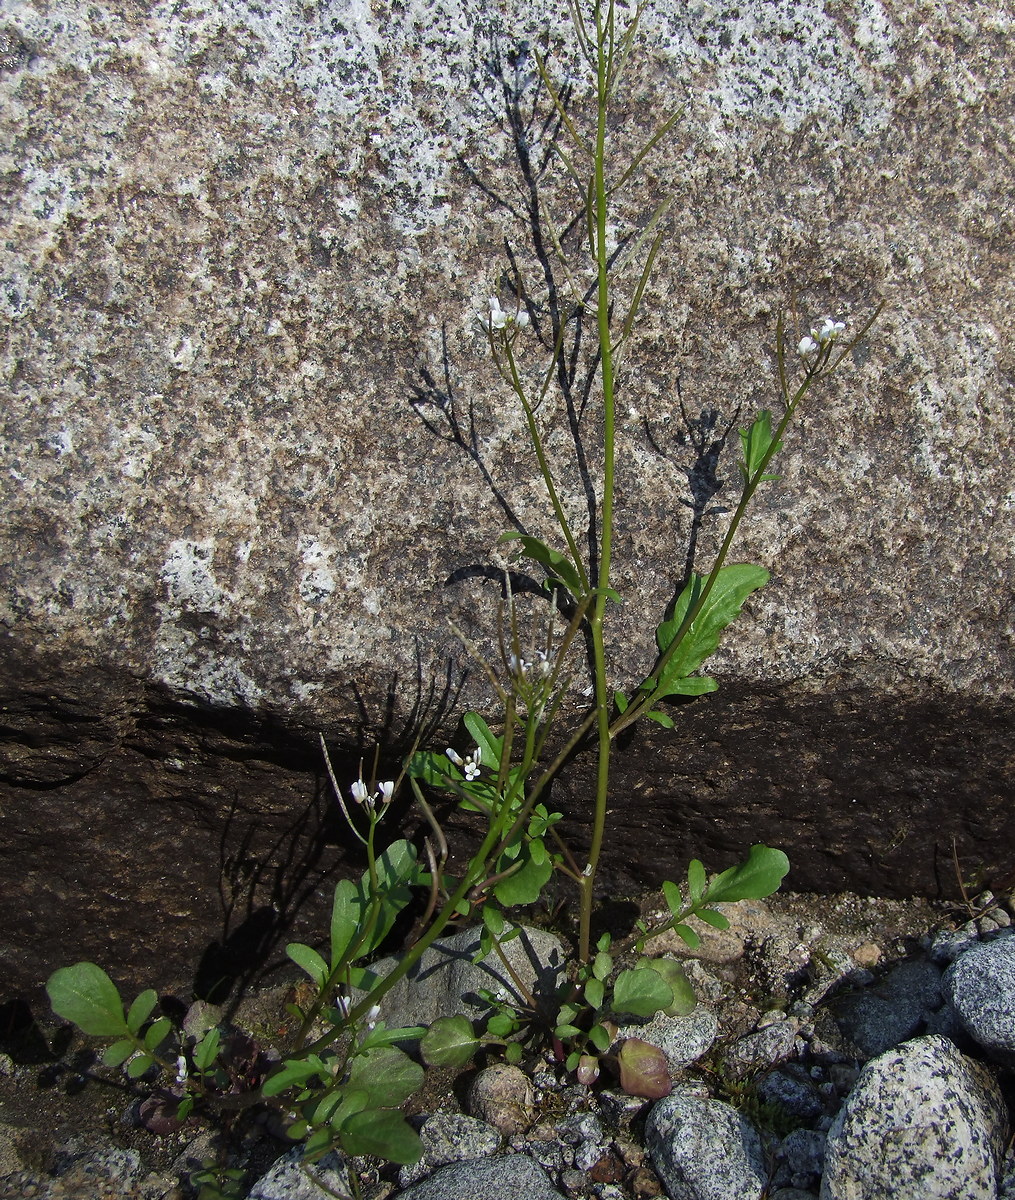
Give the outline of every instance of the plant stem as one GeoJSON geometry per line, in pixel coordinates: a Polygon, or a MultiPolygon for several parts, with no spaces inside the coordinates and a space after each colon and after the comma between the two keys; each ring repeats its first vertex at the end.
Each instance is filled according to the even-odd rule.
{"type": "Polygon", "coordinates": [[[612,73],[614,40],[614,3],[609,1],[604,29],[602,11],[597,4],[597,125],[594,161],[594,220],[598,282],[597,299],[597,320],[600,368],[603,392],[604,464],[597,593],[590,622],[593,655],[596,719],[598,745],[596,790],[591,841],[580,888],[579,961],[588,962],[591,951],[591,920],[594,885],[604,837],[608,794],[611,741],[603,624],[610,575],[613,523],[615,452],[615,380],[610,325],[609,257],[607,247],[608,198],[605,174],[607,114],[612,73]]]}

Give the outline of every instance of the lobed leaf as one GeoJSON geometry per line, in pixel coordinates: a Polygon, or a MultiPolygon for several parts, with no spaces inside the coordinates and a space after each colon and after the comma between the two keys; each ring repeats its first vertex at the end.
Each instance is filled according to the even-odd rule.
{"type": "Polygon", "coordinates": [[[136,1045],[132,1039],[122,1039],[111,1044],[103,1053],[102,1060],[105,1065],[115,1067],[122,1065],[136,1049],[136,1045]]]}
{"type": "MultiPolygon", "coordinates": [[[[688,679],[717,648],[722,631],[737,617],[750,594],[766,584],[770,578],[769,571],[752,564],[733,564],[721,568],[703,604],[660,673],[659,686],[665,689],[663,695],[702,693],[683,690],[692,685],[688,679]]],[[[657,629],[657,644],[661,656],[668,652],[686,617],[699,602],[708,577],[694,573],[679,596],[670,619],[661,623],[657,629]]],[[[714,681],[707,681],[713,685],[702,690],[714,690],[714,681]]]]}
{"type": "Polygon", "coordinates": [[[499,882],[494,888],[494,894],[499,903],[509,906],[533,904],[538,900],[544,886],[553,873],[553,863],[547,856],[542,863],[536,862],[531,855],[530,849],[527,845],[524,850],[523,865],[516,871],[499,882]]]}

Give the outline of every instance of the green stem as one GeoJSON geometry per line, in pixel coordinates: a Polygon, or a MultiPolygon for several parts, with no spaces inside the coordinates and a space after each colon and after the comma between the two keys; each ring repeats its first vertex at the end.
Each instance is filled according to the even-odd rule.
{"type": "Polygon", "coordinates": [[[602,851],[607,807],[611,742],[603,622],[610,577],[613,526],[615,455],[615,380],[610,325],[610,284],[607,246],[608,196],[605,174],[607,113],[612,71],[614,27],[614,4],[610,0],[604,31],[601,11],[597,6],[597,127],[594,160],[594,192],[597,272],[597,320],[603,400],[604,440],[604,467],[596,599],[590,623],[593,654],[596,723],[598,742],[596,792],[590,845],[580,887],[579,961],[587,962],[591,955],[591,919],[595,878],[602,851]]]}

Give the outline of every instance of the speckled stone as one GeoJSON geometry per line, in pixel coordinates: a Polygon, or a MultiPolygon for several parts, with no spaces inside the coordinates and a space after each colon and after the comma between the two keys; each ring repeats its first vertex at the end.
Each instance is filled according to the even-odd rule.
{"type": "Polygon", "coordinates": [[[889,1194],[896,1200],[941,1200],[960,1196],[965,1200],[994,1200],[1007,1128],[1004,1103],[995,1080],[984,1067],[961,1054],[949,1040],[936,1035],[917,1038],[868,1062],[828,1133],[820,1200],[877,1200],[889,1194]]]}
{"type": "Polygon", "coordinates": [[[1005,934],[995,939],[972,946],[949,967],[944,976],[944,992],[965,1031],[982,1047],[993,1061],[1011,1068],[1015,1066],[1015,936],[1005,934]]]}

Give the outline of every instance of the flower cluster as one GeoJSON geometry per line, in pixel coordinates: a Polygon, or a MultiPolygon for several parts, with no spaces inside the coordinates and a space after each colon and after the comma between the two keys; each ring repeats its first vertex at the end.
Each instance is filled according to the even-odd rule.
{"type": "Polygon", "coordinates": [[[798,346],[798,352],[804,357],[817,353],[836,340],[845,329],[845,322],[837,321],[830,317],[824,317],[820,325],[812,328],[810,334],[802,339],[798,346]]]}
{"type": "Polygon", "coordinates": [[[501,331],[512,327],[523,329],[529,325],[529,314],[519,307],[513,314],[502,309],[497,297],[490,297],[489,302],[491,311],[488,319],[489,329],[496,331],[501,331]]]}
{"type": "Polygon", "coordinates": [[[482,753],[481,747],[477,747],[463,759],[453,748],[446,748],[446,757],[457,766],[462,769],[467,781],[473,781],[479,777],[482,753]]]}
{"type": "Polygon", "coordinates": [[[507,660],[508,669],[512,674],[525,677],[531,675],[545,678],[550,672],[551,668],[547,655],[544,651],[538,651],[535,660],[527,660],[514,653],[509,654],[507,660]]]}
{"type": "Polygon", "coordinates": [[[371,794],[366,784],[361,778],[352,784],[350,789],[353,800],[358,804],[363,805],[372,810],[379,805],[383,808],[390,803],[393,797],[394,781],[387,781],[379,783],[375,793],[371,794]]]}

